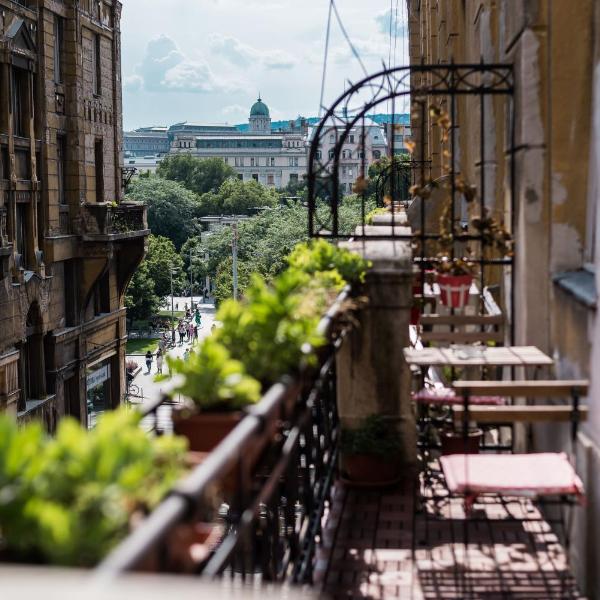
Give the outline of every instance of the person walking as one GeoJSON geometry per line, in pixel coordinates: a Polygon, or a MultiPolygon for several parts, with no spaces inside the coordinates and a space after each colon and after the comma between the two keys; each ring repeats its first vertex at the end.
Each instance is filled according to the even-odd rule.
{"type": "Polygon", "coordinates": [[[180,321],[178,326],[178,330],[180,339],[180,345],[183,345],[184,341],[185,331],[185,327],[183,321],[180,321]]]}
{"type": "Polygon", "coordinates": [[[150,374],[153,360],[153,356],[151,351],[149,350],[148,350],[145,356],[145,360],[147,368],[147,374],[150,374]]]}
{"type": "Polygon", "coordinates": [[[164,359],[162,349],[159,348],[159,349],[156,356],[157,370],[157,374],[162,374],[163,361],[164,359]]]}
{"type": "Polygon", "coordinates": [[[192,321],[191,320],[188,324],[187,330],[188,336],[188,340],[191,344],[193,342],[194,336],[194,325],[192,321]]]}
{"type": "Polygon", "coordinates": [[[190,353],[190,352],[189,348],[186,348],[185,352],[184,353],[183,358],[186,362],[189,357],[190,353]]]}
{"type": "Polygon", "coordinates": [[[194,333],[194,341],[197,341],[198,339],[198,327],[196,326],[193,327],[194,333]]]}

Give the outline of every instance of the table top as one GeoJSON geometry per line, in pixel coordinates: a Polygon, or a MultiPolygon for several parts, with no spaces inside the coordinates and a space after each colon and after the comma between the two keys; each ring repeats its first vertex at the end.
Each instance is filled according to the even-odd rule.
{"type": "Polygon", "coordinates": [[[552,365],[554,361],[535,346],[510,346],[498,347],[476,346],[456,346],[448,348],[429,347],[417,349],[413,348],[404,348],[404,354],[406,361],[409,365],[424,366],[449,366],[453,367],[476,366],[545,366],[552,365]]]}

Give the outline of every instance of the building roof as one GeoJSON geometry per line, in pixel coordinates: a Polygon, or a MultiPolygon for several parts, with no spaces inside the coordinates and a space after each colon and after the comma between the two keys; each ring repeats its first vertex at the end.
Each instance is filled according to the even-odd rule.
{"type": "Polygon", "coordinates": [[[229,135],[225,136],[213,135],[199,135],[195,136],[195,139],[198,140],[221,141],[219,140],[229,141],[238,139],[243,141],[256,140],[282,140],[284,136],[275,134],[269,135],[259,135],[239,134],[237,135],[229,135]]]}
{"type": "Polygon", "coordinates": [[[270,116],[268,108],[266,104],[261,101],[260,95],[257,101],[251,108],[250,117],[256,116],[265,117],[269,118],[268,117],[270,116]]]}

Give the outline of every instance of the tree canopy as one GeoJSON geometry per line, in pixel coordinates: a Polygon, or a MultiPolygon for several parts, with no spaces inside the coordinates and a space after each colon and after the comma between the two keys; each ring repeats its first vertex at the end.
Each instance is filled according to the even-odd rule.
{"type": "Polygon", "coordinates": [[[185,273],[183,269],[183,262],[182,257],[178,254],[172,241],[165,237],[157,235],[150,235],[148,243],[148,251],[145,261],[147,265],[149,274],[153,281],[156,295],[161,299],[170,294],[171,290],[171,269],[173,269],[173,290],[178,293],[182,290],[186,283],[185,273]]]}
{"type": "Polygon", "coordinates": [[[233,168],[217,157],[201,159],[188,154],[169,155],[162,160],[157,169],[157,174],[163,178],[179,182],[188,189],[199,195],[211,192],[216,192],[227,179],[236,177],[236,173],[233,168]]]}
{"type": "Polygon", "coordinates": [[[127,309],[127,317],[133,320],[144,320],[148,319],[158,311],[160,302],[158,297],[155,292],[153,279],[150,275],[146,261],[144,259],[134,274],[129,284],[125,298],[125,305],[127,309]]]}
{"type": "Polygon", "coordinates": [[[199,212],[202,216],[211,215],[245,215],[256,214],[256,209],[279,206],[279,195],[274,189],[265,187],[255,180],[245,181],[236,178],[224,181],[216,192],[209,192],[201,196],[199,212]]]}
{"type": "Polygon", "coordinates": [[[195,231],[194,218],[198,212],[200,201],[198,196],[177,182],[155,177],[150,177],[145,179],[137,179],[131,182],[127,194],[127,199],[146,203],[148,207],[148,224],[153,234],[168,237],[178,250],[195,231]]]}

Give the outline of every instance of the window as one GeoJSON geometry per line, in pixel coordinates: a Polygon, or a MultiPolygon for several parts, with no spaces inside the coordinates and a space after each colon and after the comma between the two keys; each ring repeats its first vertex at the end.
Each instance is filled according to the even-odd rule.
{"type": "Polygon", "coordinates": [[[297,183],[298,181],[298,173],[291,173],[289,179],[291,184],[292,183],[297,183]]]}
{"type": "Polygon", "coordinates": [[[334,155],[334,150],[329,150],[328,154],[329,158],[329,159],[333,159],[334,155]]]}
{"type": "Polygon", "coordinates": [[[55,15],[54,18],[54,79],[55,83],[63,83],[63,67],[64,45],[64,22],[62,17],[55,15]]]}
{"type": "Polygon", "coordinates": [[[224,157],[223,159],[226,165],[227,164],[229,163],[229,159],[228,157],[224,157]]]}
{"type": "Polygon", "coordinates": [[[355,143],[354,139],[354,135],[350,135],[349,138],[349,142],[350,144],[354,144],[355,143]]]}
{"type": "Polygon", "coordinates": [[[289,166],[294,166],[294,159],[293,157],[289,157],[288,162],[289,162],[289,166]]]}
{"type": "Polygon", "coordinates": [[[380,159],[381,157],[381,152],[378,150],[374,150],[373,153],[373,158],[376,159],[380,159]]]}
{"type": "Polygon", "coordinates": [[[275,159],[276,158],[272,157],[270,159],[270,166],[275,166],[275,159]]]}
{"type": "Polygon", "coordinates": [[[66,187],[66,139],[64,135],[57,135],[57,167],[58,191],[59,203],[63,205],[68,203],[67,202],[65,191],[66,187]]]}
{"type": "Polygon", "coordinates": [[[101,95],[101,38],[99,34],[93,34],[92,43],[92,73],[93,93],[96,95],[101,95]]]}
{"type": "Polygon", "coordinates": [[[26,213],[27,205],[19,202],[16,206],[15,240],[17,253],[22,256],[22,266],[27,267],[26,246],[25,242],[26,228],[26,213]]]}
{"type": "Polygon", "coordinates": [[[259,178],[258,174],[257,173],[253,173],[252,175],[252,179],[253,179],[258,182],[259,178]]]}
{"type": "Polygon", "coordinates": [[[235,157],[235,166],[238,167],[243,167],[244,165],[244,158],[242,157],[235,157]]]}
{"type": "Polygon", "coordinates": [[[333,134],[330,134],[329,139],[329,143],[333,143],[335,142],[335,138],[333,134]]]}
{"type": "Polygon", "coordinates": [[[78,321],[78,301],[77,268],[77,264],[76,260],[66,260],[64,263],[64,275],[63,279],[65,306],[65,326],[69,327],[77,325],[78,321]]]}
{"type": "Polygon", "coordinates": [[[270,174],[268,175],[267,176],[267,185],[274,185],[274,175],[270,174]]]}
{"type": "Polygon", "coordinates": [[[255,159],[256,158],[252,157],[250,159],[250,166],[253,167],[258,165],[255,165],[255,159]]]}
{"type": "Polygon", "coordinates": [[[238,174],[237,177],[239,180],[243,180],[243,174],[238,174]]]}
{"type": "Polygon", "coordinates": [[[103,140],[98,138],[95,142],[94,152],[95,158],[95,180],[96,198],[96,202],[104,202],[104,164],[103,160],[104,156],[103,151],[103,140]]]}
{"type": "Polygon", "coordinates": [[[108,270],[99,279],[94,288],[94,294],[93,298],[94,302],[94,315],[96,316],[110,312],[110,274],[108,270]]]}

